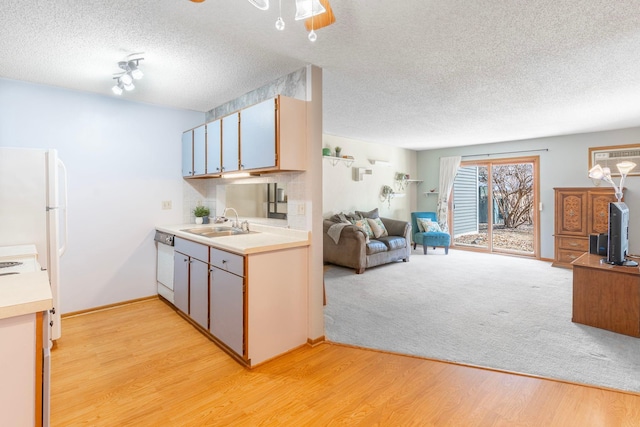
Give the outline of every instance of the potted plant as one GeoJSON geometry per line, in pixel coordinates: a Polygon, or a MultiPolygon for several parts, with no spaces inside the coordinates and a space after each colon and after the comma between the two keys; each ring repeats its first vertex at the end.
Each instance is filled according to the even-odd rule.
{"type": "Polygon", "coordinates": [[[335,157],[341,157],[341,148],[340,146],[336,146],[335,149],[335,157]]]}
{"type": "Polygon", "coordinates": [[[194,215],[196,218],[196,223],[199,224],[207,224],[209,221],[210,208],[206,207],[207,206],[197,205],[193,211],[194,215]]]}

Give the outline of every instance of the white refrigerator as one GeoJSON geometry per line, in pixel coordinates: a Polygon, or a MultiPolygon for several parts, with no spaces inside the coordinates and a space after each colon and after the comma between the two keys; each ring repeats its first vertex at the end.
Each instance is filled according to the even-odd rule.
{"type": "MultiPolygon", "coordinates": [[[[67,237],[67,187],[66,168],[58,158],[56,150],[48,149],[8,148],[0,147],[0,246],[28,245],[32,244],[36,246],[40,267],[47,270],[53,298],[53,307],[46,320],[50,327],[44,331],[44,339],[55,340],[61,336],[60,315],[59,303],[60,299],[60,281],[59,260],[66,248],[67,237]]],[[[45,349],[50,348],[51,343],[45,343],[45,349]]]]}

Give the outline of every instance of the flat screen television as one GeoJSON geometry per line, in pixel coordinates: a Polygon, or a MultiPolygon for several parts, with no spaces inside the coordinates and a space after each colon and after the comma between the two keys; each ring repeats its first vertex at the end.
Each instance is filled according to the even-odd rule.
{"type": "Polygon", "coordinates": [[[622,202],[610,202],[609,207],[608,238],[607,261],[610,264],[632,266],[639,265],[634,261],[627,260],[628,246],[628,236],[629,210],[626,204],[622,202]]]}

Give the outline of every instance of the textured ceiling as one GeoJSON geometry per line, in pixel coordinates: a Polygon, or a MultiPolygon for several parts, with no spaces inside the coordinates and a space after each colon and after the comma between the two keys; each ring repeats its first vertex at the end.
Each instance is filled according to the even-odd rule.
{"type": "Polygon", "coordinates": [[[302,21],[294,21],[295,0],[282,0],[282,15],[287,25],[284,33],[274,30],[279,2],[272,0],[269,11],[260,11],[245,0],[209,0],[199,4],[183,0],[65,0],[47,1],[1,0],[0,5],[0,77],[40,83],[113,96],[110,90],[119,60],[132,53],[145,52],[141,67],[146,74],[134,91],[122,95],[128,99],[204,112],[310,63],[324,69],[324,133],[415,149],[475,144],[640,126],[640,8],[635,0],[474,0],[407,0],[400,2],[376,0],[331,0],[337,23],[318,31],[317,43],[308,42],[302,21]]]}

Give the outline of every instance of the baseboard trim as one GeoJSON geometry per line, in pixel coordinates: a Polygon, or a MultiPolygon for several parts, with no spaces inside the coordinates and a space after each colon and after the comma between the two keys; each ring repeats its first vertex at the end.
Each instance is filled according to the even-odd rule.
{"type": "Polygon", "coordinates": [[[61,314],[62,319],[84,315],[96,312],[108,310],[116,308],[127,305],[139,303],[144,302],[151,300],[158,299],[158,295],[154,295],[146,297],[105,305],[78,311],[61,314]]]}
{"type": "Polygon", "coordinates": [[[312,347],[316,346],[325,342],[326,342],[326,339],[324,335],[321,336],[313,339],[312,338],[308,338],[307,340],[307,344],[312,347]]]}

